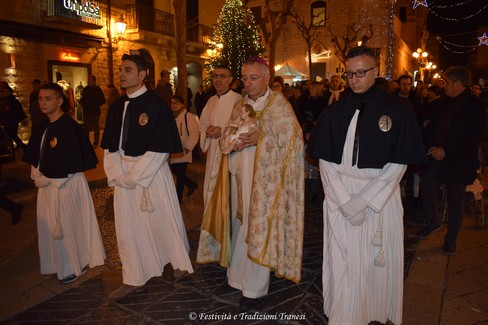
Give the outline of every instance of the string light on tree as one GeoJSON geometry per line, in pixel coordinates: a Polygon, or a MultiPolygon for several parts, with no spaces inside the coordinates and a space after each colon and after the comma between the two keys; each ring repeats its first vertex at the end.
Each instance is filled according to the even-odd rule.
{"type": "Polygon", "coordinates": [[[206,66],[207,72],[211,72],[218,65],[228,66],[231,70],[234,76],[240,77],[242,65],[249,57],[261,55],[264,51],[262,47],[258,29],[256,25],[254,17],[250,9],[244,9],[243,4],[241,0],[226,0],[223,6],[216,24],[214,26],[214,32],[208,45],[209,49],[208,53],[210,54],[206,66]]]}
{"type": "Polygon", "coordinates": [[[427,0],[414,0],[413,9],[415,9],[420,5],[421,5],[428,8],[429,6],[427,2],[427,0]]]}
{"type": "MultiPolygon", "coordinates": [[[[396,16],[396,0],[392,0],[390,4],[388,23],[388,37],[387,52],[386,75],[386,80],[392,80],[393,76],[393,68],[394,46],[395,35],[394,30],[394,20],[396,16]]],[[[386,0],[387,6],[390,0],[386,0]]]]}
{"type": "Polygon", "coordinates": [[[478,38],[479,42],[480,41],[478,46],[485,45],[487,45],[488,47],[488,38],[486,34],[487,33],[483,33],[483,35],[479,37],[478,38]]]}

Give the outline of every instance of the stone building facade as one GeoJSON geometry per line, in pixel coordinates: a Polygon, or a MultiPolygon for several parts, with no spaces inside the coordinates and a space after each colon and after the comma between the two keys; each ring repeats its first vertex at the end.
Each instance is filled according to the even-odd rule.
{"type": "MultiPolygon", "coordinates": [[[[352,28],[357,32],[357,38],[350,45],[355,45],[364,36],[372,37],[367,41],[367,45],[377,50],[380,67],[380,76],[384,77],[395,78],[404,73],[411,73],[415,70],[414,61],[411,56],[412,50],[425,46],[428,35],[426,29],[427,9],[423,7],[412,8],[411,1],[403,0],[349,0],[345,1],[319,0],[312,0],[300,1],[294,0],[292,11],[304,20],[307,25],[311,23],[312,16],[317,6],[324,7],[325,16],[325,23],[321,26],[316,27],[315,40],[312,46],[312,71],[309,72],[307,43],[293,21],[293,17],[288,17],[281,30],[282,34],[276,46],[276,64],[281,65],[287,63],[299,71],[308,75],[314,80],[319,80],[343,72],[345,66],[337,56],[338,46],[332,42],[333,34],[341,41],[347,36],[350,40],[354,39],[352,28]],[[347,34],[348,25],[350,29],[347,34]]],[[[256,15],[261,15],[258,20],[263,18],[266,13],[265,0],[249,0],[248,5],[256,15]]],[[[270,3],[281,1],[271,0],[270,3]]]]}
{"type": "MultiPolygon", "coordinates": [[[[135,53],[144,56],[149,63],[149,73],[148,84],[156,84],[161,70],[166,69],[173,72],[172,81],[174,86],[177,78],[174,33],[174,18],[173,1],[169,0],[143,1],[99,0],[18,0],[14,1],[1,1],[0,6],[0,80],[9,82],[27,113],[29,109],[29,95],[32,90],[31,81],[36,78],[46,82],[57,82],[62,79],[69,86],[76,109],[74,118],[81,123],[83,122],[82,111],[77,103],[79,86],[87,86],[87,77],[91,74],[97,77],[97,83],[108,97],[110,83],[120,90],[118,71],[122,55],[126,53],[135,53]],[[122,35],[115,34],[115,23],[121,16],[126,23],[126,32],[122,35]]],[[[198,8],[207,8],[215,5],[209,0],[187,0],[194,5],[189,8],[191,24],[187,27],[186,57],[188,76],[188,85],[194,94],[205,75],[204,69],[206,42],[212,29],[203,23],[207,22],[211,25],[215,21],[221,6],[216,9],[217,14],[210,14],[204,19],[200,18],[198,8]]],[[[29,138],[29,121],[25,121],[19,130],[24,141],[29,138]]],[[[103,116],[106,112],[107,104],[102,109],[101,127],[104,123],[103,116]]]]}

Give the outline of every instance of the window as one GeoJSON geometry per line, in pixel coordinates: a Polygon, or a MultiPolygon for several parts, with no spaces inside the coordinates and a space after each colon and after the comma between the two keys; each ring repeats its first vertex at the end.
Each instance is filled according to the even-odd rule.
{"type": "Polygon", "coordinates": [[[401,22],[406,22],[407,18],[407,8],[405,7],[400,7],[399,14],[399,18],[401,22]]]}
{"type": "Polygon", "coordinates": [[[325,1],[314,1],[311,5],[311,16],[312,26],[317,27],[325,27],[326,25],[326,5],[325,1]]]}

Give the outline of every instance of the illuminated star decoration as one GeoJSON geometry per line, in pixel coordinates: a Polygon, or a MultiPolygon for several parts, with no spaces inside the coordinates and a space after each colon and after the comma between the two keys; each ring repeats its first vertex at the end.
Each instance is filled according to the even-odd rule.
{"type": "Polygon", "coordinates": [[[483,32],[483,35],[479,37],[478,38],[479,42],[480,40],[479,46],[483,45],[487,45],[488,47],[488,37],[485,32],[484,34],[483,32]]]}
{"type": "Polygon", "coordinates": [[[420,5],[421,5],[428,8],[428,5],[427,0],[414,0],[413,9],[415,9],[420,5]]]}

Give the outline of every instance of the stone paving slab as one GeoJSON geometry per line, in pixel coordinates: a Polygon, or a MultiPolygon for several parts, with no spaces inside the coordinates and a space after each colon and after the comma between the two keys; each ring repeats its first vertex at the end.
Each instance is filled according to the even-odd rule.
{"type": "MultiPolygon", "coordinates": [[[[320,209],[307,208],[302,282],[298,284],[271,276],[270,295],[259,299],[245,310],[240,307],[241,293],[227,285],[225,270],[215,264],[195,265],[195,274],[175,282],[167,282],[160,277],[151,279],[145,287],[126,298],[116,301],[107,300],[108,294],[119,286],[122,280],[121,269],[113,232],[109,230],[103,234],[107,252],[110,257],[105,266],[93,269],[72,284],[60,286],[55,276],[39,275],[35,223],[35,190],[28,178],[28,168],[22,167],[21,186],[22,194],[11,194],[10,197],[30,206],[19,225],[10,226],[8,217],[0,211],[0,288],[11,290],[18,286],[19,290],[14,293],[3,290],[0,301],[0,324],[247,324],[327,324],[323,311],[321,274],[322,260],[322,218],[320,209]],[[288,316],[297,316],[306,318],[292,320],[278,317],[284,312],[288,316]],[[190,320],[190,312],[199,313],[196,320],[190,320]],[[22,270],[17,270],[9,264],[22,265],[22,270]],[[238,317],[230,322],[226,317],[238,317]]],[[[421,242],[410,238],[422,225],[422,215],[417,209],[412,209],[407,199],[405,214],[405,260],[404,325],[433,324],[488,324],[488,261],[488,230],[473,227],[473,218],[467,218],[460,237],[459,250],[456,255],[448,257],[441,252],[444,230],[421,242]]],[[[96,182],[90,182],[94,199],[100,202],[96,207],[99,223],[108,229],[113,226],[113,203],[99,167],[88,179],[95,177],[96,182]]],[[[184,196],[182,208],[191,248],[191,257],[194,262],[199,234],[197,226],[201,217],[201,186],[192,197],[184,196]]],[[[197,179],[203,174],[203,164],[197,163],[189,171],[190,177],[197,179]]]]}
{"type": "MultiPolygon", "coordinates": [[[[228,317],[234,318],[232,324],[327,324],[323,309],[321,269],[322,265],[322,221],[321,210],[311,209],[306,212],[302,282],[297,284],[282,278],[271,277],[269,294],[256,300],[246,307],[240,306],[242,296],[240,292],[228,286],[225,269],[215,263],[194,265],[195,273],[191,275],[174,282],[165,281],[162,277],[153,278],[141,289],[122,299],[116,301],[108,300],[107,295],[121,284],[121,266],[110,267],[100,267],[89,272],[99,272],[86,281],[64,292],[59,292],[66,287],[61,286],[54,277],[43,282],[43,286],[53,294],[52,298],[8,319],[6,324],[228,324],[228,317]],[[189,320],[194,314],[197,320],[189,320]]],[[[193,229],[187,232],[191,248],[191,257],[194,262],[199,235],[199,229],[193,229]]],[[[408,247],[414,253],[417,241],[410,241],[408,247]]]]}

